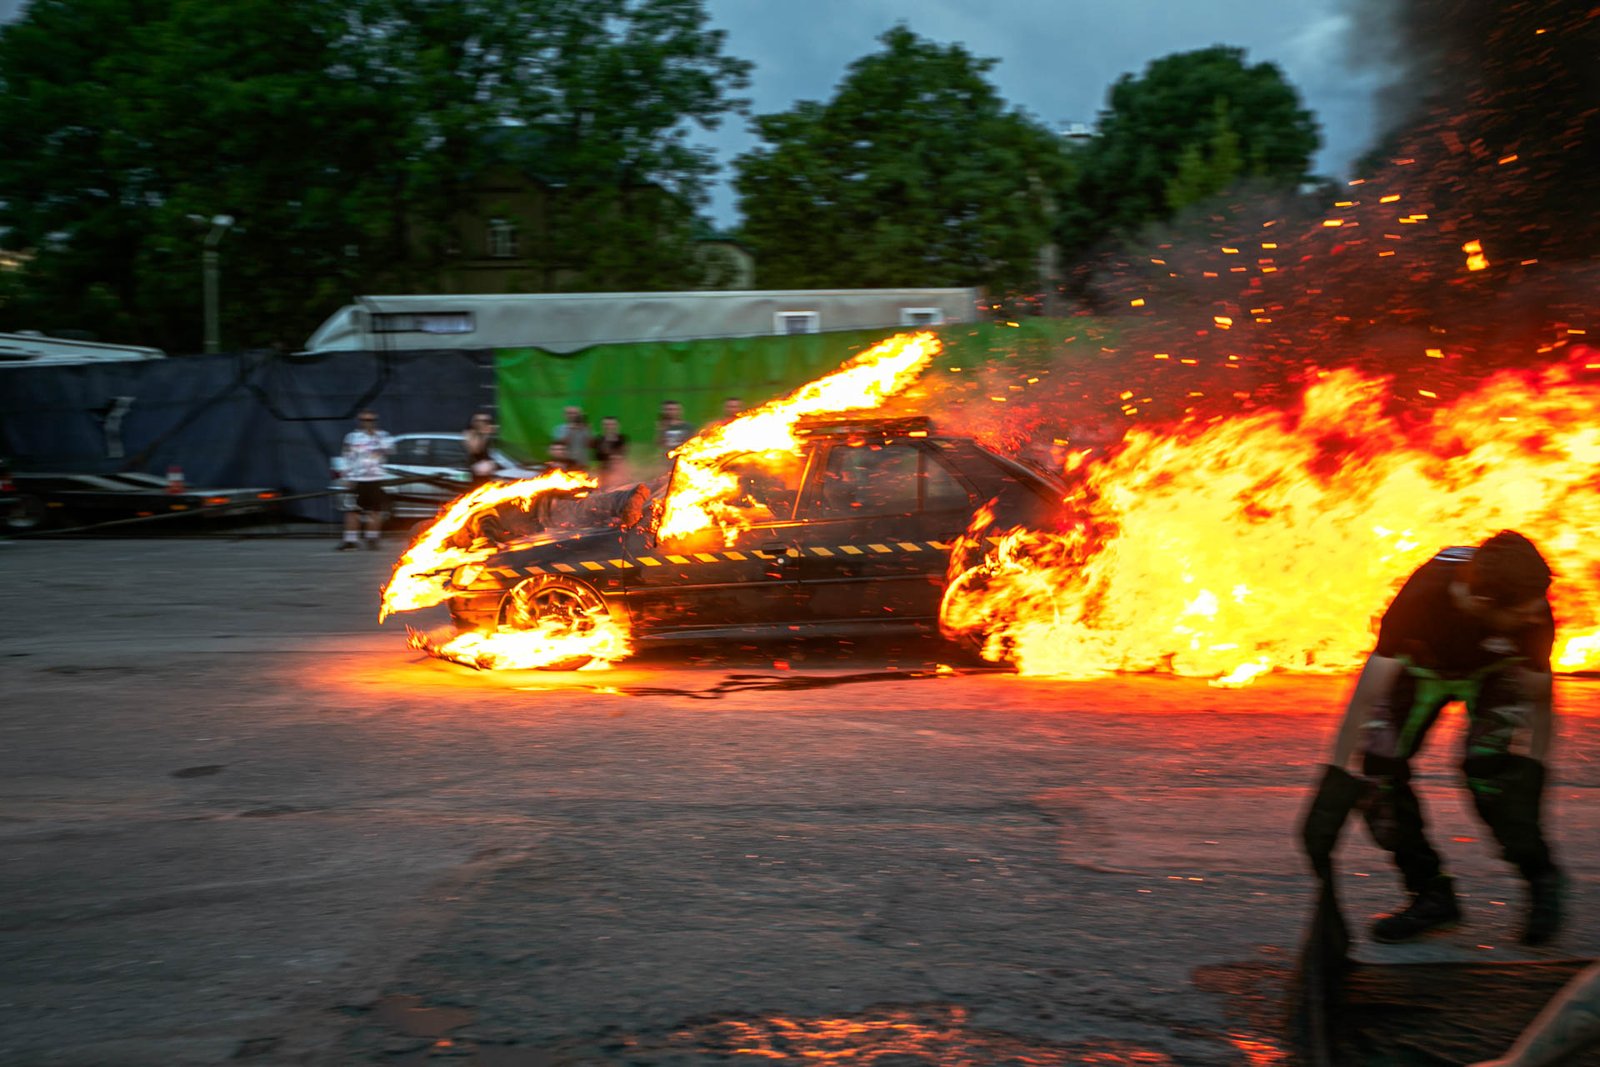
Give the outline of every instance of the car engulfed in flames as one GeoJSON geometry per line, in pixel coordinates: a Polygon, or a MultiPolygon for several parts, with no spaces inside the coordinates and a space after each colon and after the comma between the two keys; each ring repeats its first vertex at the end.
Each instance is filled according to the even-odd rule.
{"type": "Polygon", "coordinates": [[[579,659],[612,660],[627,646],[606,635],[622,632],[634,640],[859,634],[936,629],[951,554],[978,510],[986,507],[1009,526],[1035,527],[1053,521],[1064,488],[1052,478],[960,438],[939,436],[924,420],[843,419],[800,426],[798,448],[782,453],[734,453],[708,468],[730,487],[717,506],[724,522],[676,533],[664,530],[683,490],[676,471],[659,496],[644,496],[650,487],[589,497],[556,508],[552,526],[533,537],[514,540],[486,560],[453,573],[449,610],[458,630],[490,645],[501,633],[552,632],[594,635],[599,651],[571,648],[546,666],[576,666],[579,659]]]}
{"type": "Polygon", "coordinates": [[[679,449],[669,480],[602,493],[587,476],[565,473],[482,488],[454,503],[405,553],[384,593],[384,613],[448,603],[455,635],[413,634],[416,647],[477,667],[573,667],[617,662],[641,640],[878,633],[891,629],[937,630],[1029,675],[1081,679],[1116,672],[1168,672],[1237,687],[1273,671],[1328,673],[1357,669],[1372,646],[1373,622],[1405,577],[1438,549],[1516,527],[1542,547],[1558,576],[1551,597],[1561,626],[1554,658],[1559,672],[1600,668],[1600,574],[1592,532],[1600,516],[1592,472],[1600,461],[1600,358],[1581,344],[1557,364],[1494,375],[1420,421],[1394,419],[1392,382],[1348,369],[1314,372],[1300,396],[1280,407],[1137,429],[1090,463],[1069,455],[1064,477],[1020,462],[963,435],[941,433],[927,418],[888,416],[879,405],[917,379],[939,348],[936,338],[922,334],[893,338],[791,395],[708,430],[679,449]]]}
{"type": "Polygon", "coordinates": [[[665,638],[715,638],[935,629],[952,552],[980,508],[1015,527],[1054,523],[1065,487],[1058,480],[961,437],[941,436],[925,418],[885,418],[876,409],[915,380],[939,351],[938,338],[921,332],[892,337],[793,393],[711,428],[676,450],[671,474],[663,483],[601,493],[585,476],[563,473],[483,487],[451,505],[409,548],[384,591],[384,614],[447,602],[456,632],[450,637],[413,631],[414,646],[475,667],[572,667],[608,664],[629,654],[635,641],[665,638]]]}

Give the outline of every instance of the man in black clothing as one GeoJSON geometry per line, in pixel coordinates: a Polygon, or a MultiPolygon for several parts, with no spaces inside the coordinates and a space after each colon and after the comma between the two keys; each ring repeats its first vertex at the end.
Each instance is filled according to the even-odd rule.
{"type": "Polygon", "coordinates": [[[1403,941],[1459,921],[1462,913],[1440,858],[1426,838],[1421,807],[1410,785],[1412,759],[1445,704],[1463,701],[1469,717],[1463,768],[1476,811],[1494,833],[1504,856],[1529,882],[1529,909],[1521,940],[1529,944],[1544,944],[1559,932],[1564,881],[1542,833],[1540,815],[1545,760],[1551,736],[1553,618],[1546,595],[1552,574],[1536,547],[1520,534],[1503,530],[1476,548],[1446,548],[1412,574],[1384,614],[1375,650],[1365,665],[1349,703],[1330,762],[1341,774],[1359,742],[1367,793],[1362,804],[1374,840],[1393,855],[1411,899],[1406,907],[1376,920],[1370,932],[1378,942],[1403,941]]]}

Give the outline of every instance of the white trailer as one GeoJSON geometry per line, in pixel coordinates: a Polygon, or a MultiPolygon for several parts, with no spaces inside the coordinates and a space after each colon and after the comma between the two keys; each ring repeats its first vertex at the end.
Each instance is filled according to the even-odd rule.
{"type": "Polygon", "coordinates": [[[0,333],[0,368],[12,366],[68,365],[94,363],[136,361],[166,358],[166,352],[150,347],[107,344],[50,337],[35,333],[0,333]]]}
{"type": "Polygon", "coordinates": [[[875,329],[914,328],[976,321],[982,294],[972,288],[929,288],[925,289],[723,291],[640,293],[574,293],[363,296],[335,312],[309,337],[302,354],[344,351],[537,348],[562,354],[597,345],[875,329]]]}

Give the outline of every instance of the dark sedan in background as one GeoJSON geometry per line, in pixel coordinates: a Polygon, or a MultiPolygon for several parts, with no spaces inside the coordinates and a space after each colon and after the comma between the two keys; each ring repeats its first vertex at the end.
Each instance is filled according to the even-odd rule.
{"type": "Polygon", "coordinates": [[[578,619],[600,611],[627,623],[636,638],[744,637],[936,627],[951,549],[980,508],[991,501],[997,527],[1053,527],[1066,489],[1057,478],[980,447],[971,439],[938,435],[922,419],[819,423],[802,427],[802,447],[794,452],[734,455],[721,465],[740,479],[739,508],[745,525],[730,542],[719,529],[663,540],[653,533],[663,500],[654,500],[638,519],[643,491],[595,494],[565,528],[541,516],[544,531],[483,562],[456,571],[450,610],[458,626],[473,629],[522,628],[546,618],[578,619]]]}

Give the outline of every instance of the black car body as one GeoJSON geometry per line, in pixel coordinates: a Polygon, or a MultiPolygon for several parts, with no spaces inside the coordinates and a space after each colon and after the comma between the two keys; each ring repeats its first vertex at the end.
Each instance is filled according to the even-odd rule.
{"type": "MultiPolygon", "coordinates": [[[[990,504],[998,526],[1050,527],[1058,517],[1065,486],[1052,476],[989,451],[970,439],[933,434],[922,419],[810,426],[795,453],[731,456],[720,466],[741,476],[743,519],[750,524],[729,541],[719,529],[667,540],[655,536],[660,501],[639,521],[596,525],[592,513],[584,528],[562,528],[541,517],[544,532],[520,540],[487,561],[456,572],[450,612],[459,627],[483,630],[529,621],[526,605],[556,602],[565,612],[603,610],[627,624],[636,638],[752,636],[936,627],[951,549],[983,505],[990,504]]],[[[612,494],[620,513],[628,494],[612,494]]]]}

